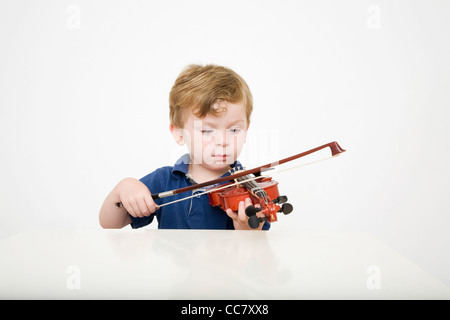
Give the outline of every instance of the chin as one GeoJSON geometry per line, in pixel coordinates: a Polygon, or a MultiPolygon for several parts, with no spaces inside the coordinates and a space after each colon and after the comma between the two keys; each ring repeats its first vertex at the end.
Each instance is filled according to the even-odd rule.
{"type": "Polygon", "coordinates": [[[228,170],[230,166],[230,164],[233,164],[234,162],[233,160],[232,162],[226,161],[228,162],[222,161],[224,162],[218,161],[211,161],[213,162],[206,163],[208,168],[215,171],[222,171],[226,169],[228,170]]]}

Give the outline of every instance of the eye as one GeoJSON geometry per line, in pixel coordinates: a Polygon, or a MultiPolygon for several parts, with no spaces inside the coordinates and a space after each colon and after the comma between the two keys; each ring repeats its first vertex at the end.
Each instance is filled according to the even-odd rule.
{"type": "Polygon", "coordinates": [[[229,132],[233,134],[237,134],[242,130],[239,128],[232,128],[228,130],[230,131],[229,132]]]}
{"type": "Polygon", "coordinates": [[[214,131],[215,130],[209,129],[203,129],[201,130],[202,134],[212,134],[214,131]]]}

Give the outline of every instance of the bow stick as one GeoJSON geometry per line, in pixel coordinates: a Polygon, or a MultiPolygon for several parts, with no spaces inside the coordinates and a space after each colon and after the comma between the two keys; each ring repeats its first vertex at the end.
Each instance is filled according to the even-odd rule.
{"type": "MultiPolygon", "coordinates": [[[[265,171],[270,170],[274,167],[314,153],[326,148],[329,147],[331,151],[333,157],[337,156],[347,150],[342,149],[336,141],[334,141],[301,153],[261,166],[255,168],[242,171],[227,176],[197,184],[173,190],[156,193],[151,195],[153,199],[159,199],[189,191],[200,188],[213,185],[219,183],[232,181],[240,177],[252,174],[259,175],[265,171]]],[[[114,204],[118,207],[123,207],[122,203],[120,202],[114,204]]]]}

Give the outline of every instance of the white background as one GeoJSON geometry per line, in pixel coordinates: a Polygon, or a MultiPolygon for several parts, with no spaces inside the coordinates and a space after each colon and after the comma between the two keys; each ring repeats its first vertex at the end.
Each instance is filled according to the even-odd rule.
{"type": "Polygon", "coordinates": [[[185,151],[173,141],[168,129],[168,93],[181,68],[192,63],[214,63],[230,67],[246,79],[254,96],[254,112],[247,142],[240,159],[247,168],[271,162],[335,140],[348,152],[338,158],[276,175],[281,191],[288,196],[295,209],[291,216],[280,216],[272,229],[360,230],[370,232],[443,281],[450,285],[449,193],[450,189],[449,149],[450,83],[450,1],[285,1],[80,1],[24,1],[0,0],[0,195],[1,207],[0,239],[30,227],[67,226],[78,228],[99,228],[98,211],[106,195],[124,177],[141,177],[161,166],[170,165],[185,151]]]}

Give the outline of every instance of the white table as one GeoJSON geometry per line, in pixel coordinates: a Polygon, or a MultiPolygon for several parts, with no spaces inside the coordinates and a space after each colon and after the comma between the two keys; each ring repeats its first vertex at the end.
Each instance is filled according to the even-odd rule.
{"type": "Polygon", "coordinates": [[[450,289],[435,278],[369,234],[353,232],[279,231],[258,232],[254,231],[173,230],[131,229],[127,228],[122,230],[82,229],[42,229],[25,231],[0,242],[0,298],[63,299],[450,299],[450,289]]]}

